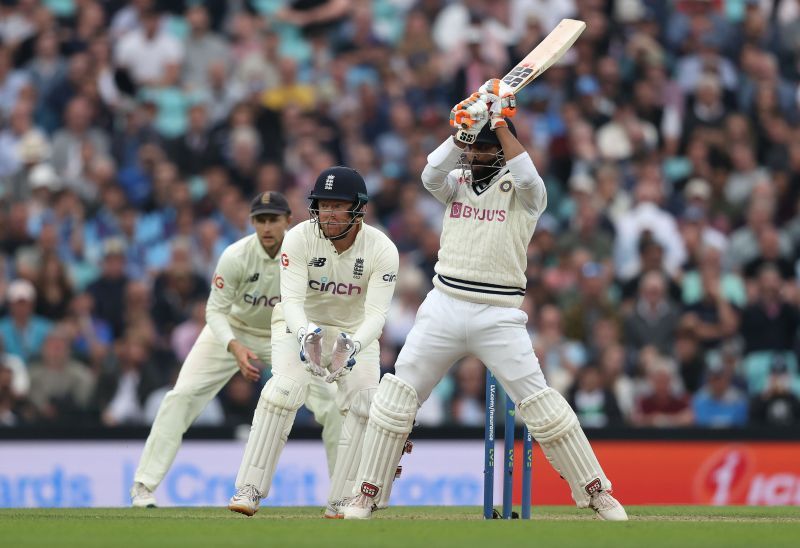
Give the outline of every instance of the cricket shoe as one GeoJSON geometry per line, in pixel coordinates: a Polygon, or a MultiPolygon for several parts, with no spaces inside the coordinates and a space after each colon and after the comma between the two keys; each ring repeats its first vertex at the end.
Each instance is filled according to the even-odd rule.
{"type": "Polygon", "coordinates": [[[326,519],[343,519],[344,517],[341,510],[342,505],[346,502],[347,498],[334,501],[328,501],[323,517],[326,519]]]}
{"type": "Polygon", "coordinates": [[[377,505],[374,503],[372,498],[363,494],[359,494],[345,499],[339,507],[339,511],[343,514],[344,519],[370,519],[374,511],[377,510],[377,505]]]}
{"type": "Polygon", "coordinates": [[[610,521],[627,521],[628,517],[624,508],[608,491],[599,491],[591,495],[589,506],[595,511],[599,519],[610,521]]]}
{"type": "Polygon", "coordinates": [[[131,505],[134,507],[151,508],[157,507],[157,502],[153,492],[143,484],[139,482],[135,482],[130,490],[131,505]]]}
{"type": "Polygon", "coordinates": [[[261,494],[255,486],[247,484],[237,490],[237,491],[230,500],[228,507],[229,510],[243,514],[247,516],[252,517],[258,510],[261,499],[261,494]]]}

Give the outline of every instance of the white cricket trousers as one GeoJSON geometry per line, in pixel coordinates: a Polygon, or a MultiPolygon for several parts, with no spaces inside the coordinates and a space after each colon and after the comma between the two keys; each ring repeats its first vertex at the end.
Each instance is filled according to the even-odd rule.
{"type": "MultiPolygon", "coordinates": [[[[144,448],[134,479],[153,490],[160,484],[172,464],[180,446],[183,435],[208,403],[239,370],[234,357],[222,345],[207,326],[205,326],[183,364],[174,388],[167,393],[160,406],[144,448]]],[[[339,438],[342,418],[335,404],[336,387],[321,380],[311,383],[305,406],[314,413],[315,419],[323,425],[323,440],[328,456],[334,456],[339,438]]],[[[271,365],[271,342],[269,338],[256,336],[233,328],[236,339],[250,349],[267,365],[271,365]]]]}
{"type": "Polygon", "coordinates": [[[454,298],[435,288],[429,292],[417,313],[416,320],[397,359],[395,366],[395,375],[415,388],[420,405],[426,401],[433,389],[456,361],[468,355],[473,355],[480,359],[494,375],[516,404],[525,398],[545,389],[547,385],[538,360],[534,353],[531,340],[526,328],[527,314],[520,309],[473,303],[454,298]]]}

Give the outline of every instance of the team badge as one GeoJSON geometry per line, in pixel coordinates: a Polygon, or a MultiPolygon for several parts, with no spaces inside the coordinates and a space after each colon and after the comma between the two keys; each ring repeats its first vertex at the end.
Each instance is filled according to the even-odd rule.
{"type": "Polygon", "coordinates": [[[512,186],[512,182],[507,180],[508,181],[503,181],[500,185],[500,190],[503,192],[508,192],[511,190],[512,186]]]}
{"type": "Polygon", "coordinates": [[[364,270],[364,258],[356,258],[355,261],[353,271],[353,276],[355,279],[359,279],[362,277],[364,270]]]}

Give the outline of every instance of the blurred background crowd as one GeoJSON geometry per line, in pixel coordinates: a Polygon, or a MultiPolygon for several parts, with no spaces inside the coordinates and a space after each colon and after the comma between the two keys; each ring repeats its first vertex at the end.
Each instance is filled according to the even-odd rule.
{"type": "MultiPolygon", "coordinates": [[[[529,246],[525,310],[534,347],[550,383],[567,397],[585,426],[736,427],[751,424],[800,424],[800,337],[800,3],[796,0],[294,0],[132,0],[1,0],[0,19],[0,425],[149,425],[203,324],[205,300],[216,260],[227,245],[250,232],[247,201],[259,190],[281,190],[291,202],[296,223],[308,218],[306,197],[317,172],[333,164],[351,165],[365,177],[371,198],[367,222],[385,228],[402,253],[395,299],[382,338],[382,367],[389,372],[425,294],[430,289],[443,211],[418,182],[427,154],[452,132],[447,121],[450,108],[489,78],[504,75],[564,17],[584,19],[589,27],[565,58],[520,94],[515,127],[548,187],[548,207],[529,246]]],[[[419,413],[422,425],[484,424],[484,367],[470,358],[460,361],[419,413]]],[[[259,388],[237,375],[199,418],[203,425],[249,424],[259,388]]]]}

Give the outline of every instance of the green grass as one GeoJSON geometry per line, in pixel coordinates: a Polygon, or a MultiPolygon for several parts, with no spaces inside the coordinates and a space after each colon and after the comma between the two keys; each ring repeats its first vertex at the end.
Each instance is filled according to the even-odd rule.
{"type": "Polygon", "coordinates": [[[191,547],[287,547],[350,548],[358,546],[385,547],[451,547],[513,548],[526,546],[641,547],[723,547],[800,546],[800,508],[659,506],[627,507],[631,521],[623,523],[605,523],[592,518],[592,512],[568,507],[535,507],[532,521],[483,521],[478,507],[412,507],[392,509],[378,513],[373,520],[365,522],[321,519],[321,508],[264,508],[252,519],[219,508],[97,509],[0,509],[0,545],[10,548],[37,547],[58,548],[186,546],[191,547]]]}

